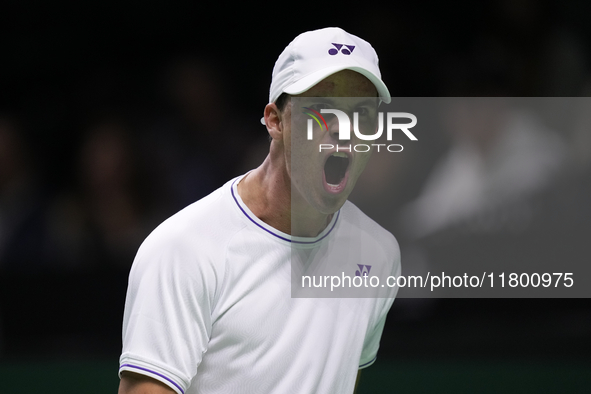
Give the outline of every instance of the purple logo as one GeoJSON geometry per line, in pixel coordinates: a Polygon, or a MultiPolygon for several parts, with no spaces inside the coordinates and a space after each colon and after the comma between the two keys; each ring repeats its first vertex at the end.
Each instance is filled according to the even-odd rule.
{"type": "Polygon", "coordinates": [[[345,55],[350,55],[353,51],[355,47],[356,46],[350,45],[340,44],[336,43],[332,43],[332,45],[336,48],[332,48],[328,50],[329,55],[337,55],[339,52],[345,55]]]}
{"type": "Polygon", "coordinates": [[[359,270],[356,270],[355,275],[356,276],[368,276],[369,273],[371,269],[371,266],[369,265],[363,265],[357,264],[359,268],[359,270]]]}

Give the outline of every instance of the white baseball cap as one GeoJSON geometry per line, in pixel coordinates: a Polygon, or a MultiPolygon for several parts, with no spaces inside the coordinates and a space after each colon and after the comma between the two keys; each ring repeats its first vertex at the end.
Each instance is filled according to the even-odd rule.
{"type": "MultiPolygon", "coordinates": [[[[306,91],[328,76],[345,69],[349,69],[358,72],[368,78],[375,86],[382,102],[390,103],[391,97],[387,87],[381,79],[381,74],[378,65],[378,57],[373,47],[366,41],[339,28],[331,27],[302,33],[293,40],[283,51],[276,62],[273,70],[269,96],[269,103],[275,102],[282,93],[296,95],[306,91]]],[[[264,125],[264,119],[260,120],[264,125]]]]}

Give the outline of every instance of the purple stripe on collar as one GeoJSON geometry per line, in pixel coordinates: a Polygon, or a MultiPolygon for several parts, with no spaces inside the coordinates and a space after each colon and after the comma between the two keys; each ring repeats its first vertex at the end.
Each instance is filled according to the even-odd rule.
{"type": "Polygon", "coordinates": [[[258,223],[251,217],[248,214],[242,207],[238,201],[234,193],[234,185],[237,180],[235,180],[231,186],[231,192],[234,199],[237,205],[246,217],[252,222],[260,228],[272,235],[278,238],[289,242],[301,244],[312,244],[318,242],[322,240],[330,234],[336,225],[341,211],[337,211],[337,216],[333,223],[331,228],[325,235],[318,239],[313,241],[298,241],[287,238],[279,235],[275,233],[264,227],[258,223]]]}
{"type": "Polygon", "coordinates": [[[175,382],[166,376],[152,370],[138,366],[130,364],[125,364],[121,365],[119,369],[120,369],[124,367],[128,367],[137,369],[149,372],[156,375],[161,377],[171,383],[180,390],[180,392],[184,394],[184,390],[175,382]]]}

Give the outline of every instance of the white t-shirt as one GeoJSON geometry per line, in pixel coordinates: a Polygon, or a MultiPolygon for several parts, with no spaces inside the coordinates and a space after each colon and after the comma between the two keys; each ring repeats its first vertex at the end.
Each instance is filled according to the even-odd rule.
{"type": "MultiPolygon", "coordinates": [[[[339,233],[348,227],[361,225],[358,230],[367,234],[383,251],[384,261],[373,261],[374,266],[380,265],[393,275],[400,275],[400,254],[395,238],[371,220],[350,202],[346,203],[323,232],[314,238],[292,237],[271,227],[253,215],[238,195],[236,186],[242,177],[237,177],[206,197],[189,206],[165,221],[150,234],[139,249],[130,273],[123,324],[123,347],[119,370],[144,374],[163,382],[179,393],[224,394],[352,393],[358,369],[369,366],[375,361],[385,320],[397,289],[393,287],[390,298],[291,298],[291,260],[293,248],[339,247],[339,233]]],[[[346,267],[357,267],[355,260],[346,267]]]]}

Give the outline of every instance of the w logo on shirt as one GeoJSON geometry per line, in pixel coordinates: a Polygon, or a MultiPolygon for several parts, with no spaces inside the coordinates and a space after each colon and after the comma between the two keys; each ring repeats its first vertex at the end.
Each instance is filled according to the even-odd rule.
{"type": "Polygon", "coordinates": [[[355,47],[356,46],[350,45],[334,43],[333,43],[331,44],[335,47],[328,50],[328,54],[333,56],[338,54],[339,52],[345,55],[350,55],[353,51],[355,47]]]}
{"type": "Polygon", "coordinates": [[[371,266],[369,265],[363,265],[357,264],[359,268],[359,270],[356,270],[355,275],[356,276],[368,276],[371,269],[371,266]]]}

